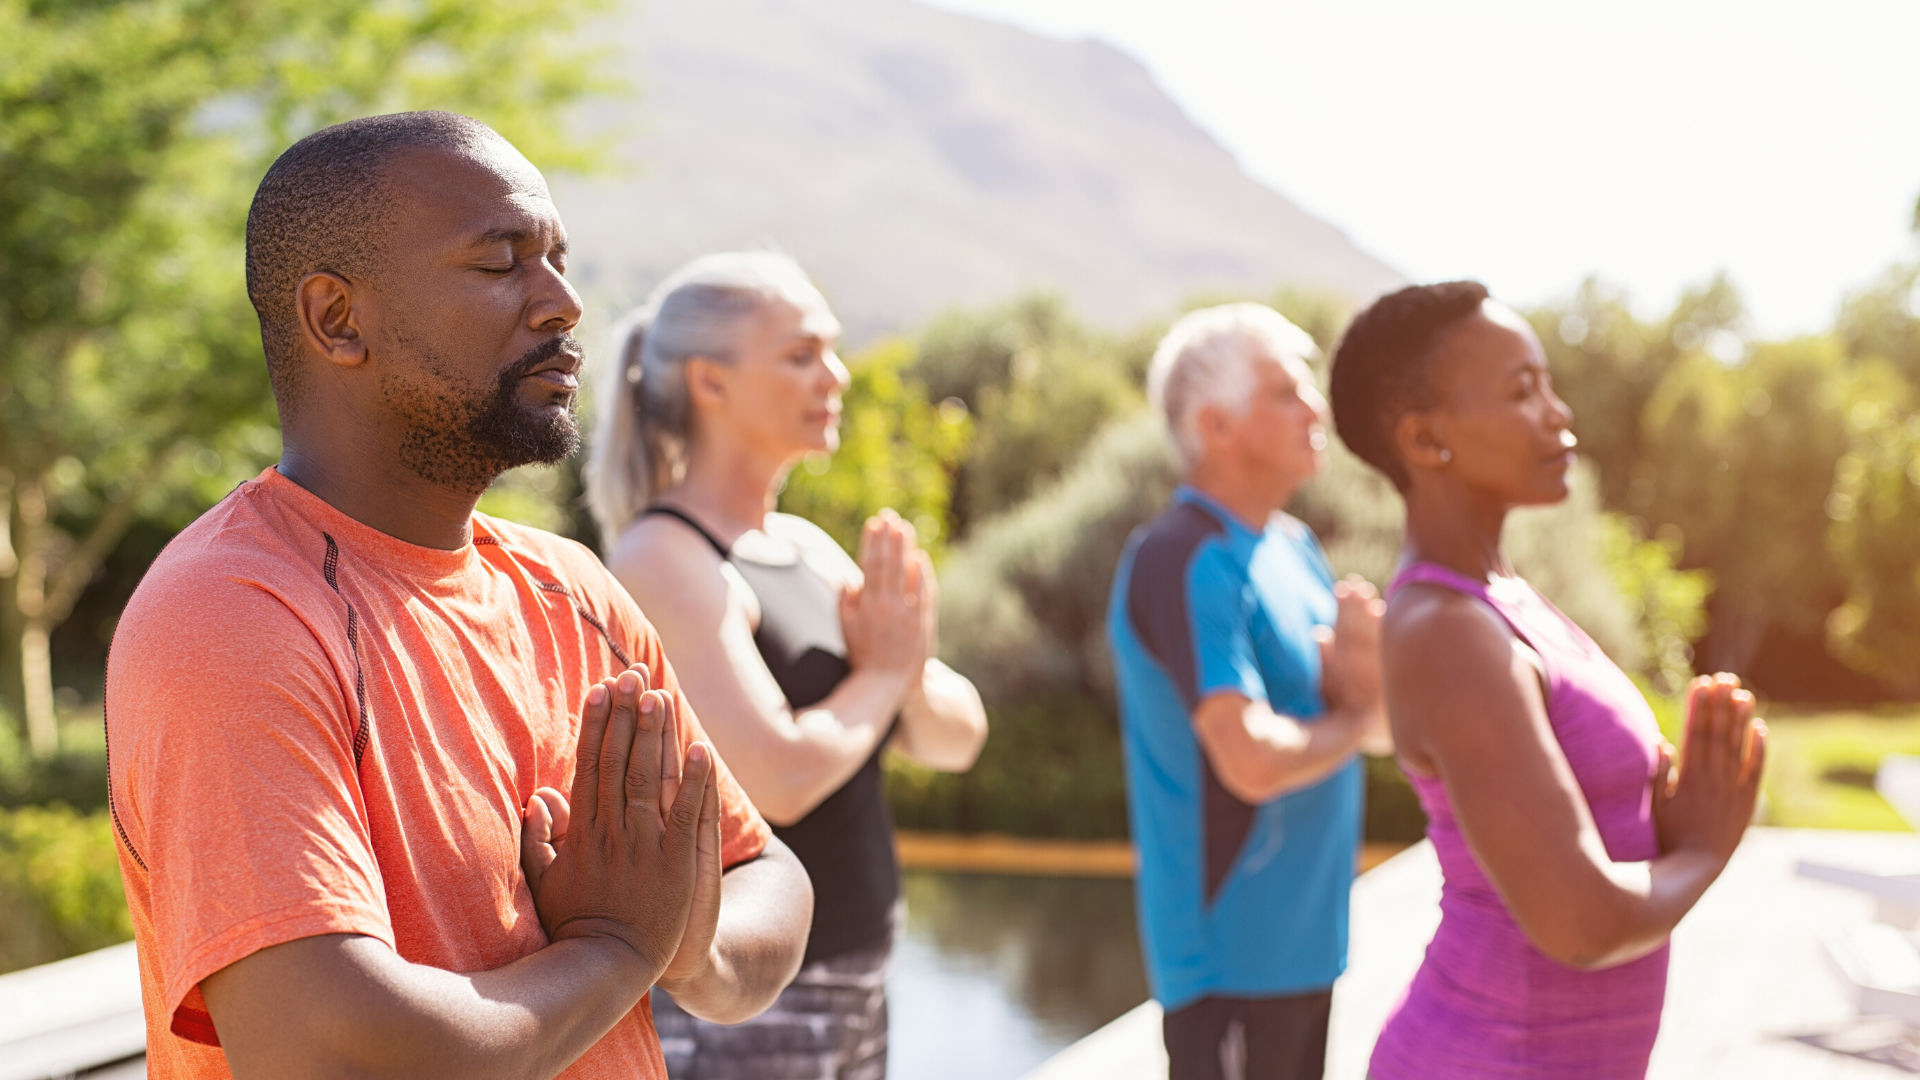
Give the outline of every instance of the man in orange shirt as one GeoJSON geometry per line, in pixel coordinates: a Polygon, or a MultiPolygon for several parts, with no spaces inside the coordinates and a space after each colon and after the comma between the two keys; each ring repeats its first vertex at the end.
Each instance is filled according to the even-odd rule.
{"type": "Polygon", "coordinates": [[[284,457],[184,530],[149,571],[118,625],[108,671],[110,795],[141,964],[151,1076],[665,1077],[645,995],[657,983],[691,1012],[732,1023],[763,1010],[798,969],[811,913],[811,887],[706,742],[644,617],[589,551],[564,539],[474,513],[479,495],[508,467],[559,460],[576,447],[579,298],[564,279],[566,235],[539,172],[494,132],[462,116],[422,113],[369,118],[318,132],[286,151],[263,180],[248,221],[247,270],[284,431],[284,457]]]}

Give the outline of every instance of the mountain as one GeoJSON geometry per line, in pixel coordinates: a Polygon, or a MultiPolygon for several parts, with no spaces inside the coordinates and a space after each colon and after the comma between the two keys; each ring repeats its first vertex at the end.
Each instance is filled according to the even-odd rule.
{"type": "Polygon", "coordinates": [[[592,120],[620,125],[625,169],[615,176],[556,179],[554,194],[570,230],[574,276],[595,302],[624,310],[685,259],[709,250],[774,245],[798,257],[825,289],[856,342],[880,332],[908,330],[945,306],[999,302],[1035,288],[1058,291],[1094,321],[1121,327],[1170,312],[1181,299],[1205,291],[1266,293],[1282,283],[1326,287],[1362,301],[1402,282],[1400,274],[1353,246],[1343,233],[1247,177],[1230,154],[1182,113],[1135,60],[1102,43],[1061,41],[901,0],[640,0],[594,33],[638,92],[592,120]]]}

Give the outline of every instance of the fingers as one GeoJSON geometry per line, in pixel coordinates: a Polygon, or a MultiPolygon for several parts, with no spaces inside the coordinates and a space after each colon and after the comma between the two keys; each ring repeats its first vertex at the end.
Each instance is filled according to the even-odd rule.
{"type": "Polygon", "coordinates": [[[1741,752],[1747,739],[1745,719],[1753,714],[1752,696],[1740,688],[1740,676],[1721,674],[1712,677],[1718,704],[1713,715],[1713,741],[1709,750],[1709,761],[1714,772],[1725,776],[1736,776],[1740,775],[1741,752]],[[1749,704],[1743,712],[1734,699],[1737,693],[1747,699],[1749,704]]]}
{"type": "Polygon", "coordinates": [[[576,752],[576,767],[572,790],[573,794],[592,814],[597,806],[601,753],[611,713],[611,680],[603,680],[588,690],[583,711],[582,725],[576,752]]]}
{"type": "Polygon", "coordinates": [[[937,610],[939,599],[939,585],[930,554],[924,550],[917,550],[915,554],[918,567],[920,592],[924,606],[930,611],[937,610]]]}
{"type": "Polygon", "coordinates": [[[637,705],[638,719],[636,733],[626,765],[624,786],[625,808],[630,818],[634,815],[656,815],[660,812],[662,781],[662,735],[667,725],[672,707],[671,699],[663,691],[648,691],[640,696],[637,705]]]}
{"type": "Polygon", "coordinates": [[[695,857],[699,847],[698,833],[710,787],[715,788],[712,750],[704,743],[695,743],[688,750],[680,791],[667,816],[667,833],[663,843],[674,865],[683,865],[680,860],[695,857]]]}
{"type": "Polygon", "coordinates": [[[1686,715],[1680,759],[1682,769],[1691,768],[1697,763],[1704,762],[1706,755],[1705,746],[1709,724],[1710,692],[1713,680],[1707,676],[1697,676],[1687,686],[1686,715]]]}
{"type": "Polygon", "coordinates": [[[1763,779],[1767,747],[1768,729],[1763,720],[1755,719],[1752,723],[1747,748],[1746,771],[1742,777],[1742,783],[1756,790],[1763,779]]]}
{"type": "Polygon", "coordinates": [[[663,689],[658,695],[666,714],[660,739],[661,780],[660,797],[662,806],[671,806],[676,800],[682,781],[681,724],[677,701],[663,689]]]}
{"type": "MultiPolygon", "coordinates": [[[[598,770],[599,786],[596,813],[617,819],[625,810],[628,794],[630,767],[639,738],[642,702],[646,694],[644,682],[631,670],[621,674],[613,684],[611,716],[598,770]]],[[[657,773],[649,782],[657,784],[657,773]]]]}

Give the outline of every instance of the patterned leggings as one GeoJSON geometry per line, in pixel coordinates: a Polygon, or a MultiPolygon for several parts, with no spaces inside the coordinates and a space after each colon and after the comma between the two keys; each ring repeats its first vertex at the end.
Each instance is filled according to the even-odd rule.
{"type": "Polygon", "coordinates": [[[680,1009],[667,994],[656,988],[651,999],[655,1026],[660,1038],[670,1080],[885,1080],[887,1052],[887,1019],[884,980],[891,943],[818,960],[806,964],[766,1012],[740,1025],[721,1025],[698,1019],[680,1009]]]}

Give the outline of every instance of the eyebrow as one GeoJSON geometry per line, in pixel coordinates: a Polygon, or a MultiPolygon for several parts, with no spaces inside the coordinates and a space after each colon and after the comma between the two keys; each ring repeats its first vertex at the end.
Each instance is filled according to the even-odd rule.
{"type": "MultiPolygon", "coordinates": [[[[480,247],[503,242],[517,246],[534,238],[534,231],[526,228],[509,226],[491,229],[474,239],[470,246],[480,247]]],[[[552,250],[565,254],[569,249],[568,243],[564,236],[555,241],[552,250]]]]}

